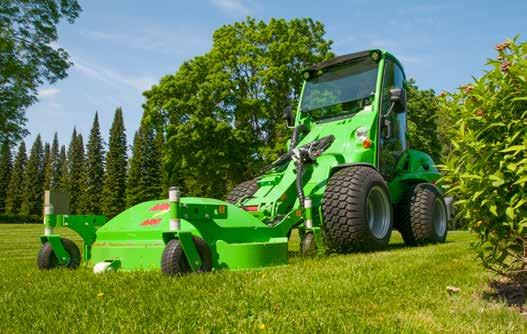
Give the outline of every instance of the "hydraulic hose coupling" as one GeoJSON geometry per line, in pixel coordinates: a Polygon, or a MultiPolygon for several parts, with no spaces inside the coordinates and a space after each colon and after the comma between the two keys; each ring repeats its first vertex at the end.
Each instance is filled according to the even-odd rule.
{"type": "Polygon", "coordinates": [[[175,187],[170,187],[169,192],[169,200],[170,214],[169,227],[170,231],[175,231],[179,230],[181,226],[180,213],[180,193],[179,188],[175,187]]]}
{"type": "Polygon", "coordinates": [[[313,227],[312,212],[312,202],[311,198],[307,197],[304,201],[305,215],[305,227],[306,229],[310,229],[313,227]]]}
{"type": "Polygon", "coordinates": [[[45,205],[44,210],[44,235],[47,236],[52,235],[54,232],[54,228],[56,224],[54,213],[54,208],[53,204],[50,203],[45,205]]]}

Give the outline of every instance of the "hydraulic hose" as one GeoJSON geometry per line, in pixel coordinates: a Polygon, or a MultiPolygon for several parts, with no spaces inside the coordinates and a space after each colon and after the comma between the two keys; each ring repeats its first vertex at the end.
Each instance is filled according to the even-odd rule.
{"type": "Polygon", "coordinates": [[[290,151],[296,147],[298,143],[299,139],[301,133],[307,130],[306,126],[302,124],[300,124],[293,129],[293,132],[289,149],[290,151]]]}
{"type": "Polygon", "coordinates": [[[303,182],[304,166],[302,161],[298,161],[296,164],[296,187],[297,197],[298,197],[301,208],[304,208],[305,196],[303,188],[303,182]]]}

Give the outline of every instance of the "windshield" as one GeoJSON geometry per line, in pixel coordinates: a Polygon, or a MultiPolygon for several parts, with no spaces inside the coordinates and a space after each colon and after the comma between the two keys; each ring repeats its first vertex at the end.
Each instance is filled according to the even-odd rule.
{"type": "Polygon", "coordinates": [[[308,113],[316,119],[339,116],[355,112],[363,108],[365,105],[370,103],[370,98],[374,95],[377,75],[377,64],[369,57],[363,57],[352,62],[352,63],[330,69],[321,75],[306,82],[301,105],[301,111],[308,113]]]}

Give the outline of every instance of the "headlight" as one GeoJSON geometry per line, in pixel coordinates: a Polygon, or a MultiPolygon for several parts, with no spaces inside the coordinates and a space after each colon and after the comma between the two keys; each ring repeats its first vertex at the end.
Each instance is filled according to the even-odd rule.
{"type": "Polygon", "coordinates": [[[355,133],[357,138],[362,142],[363,141],[366,139],[368,139],[368,129],[365,127],[361,127],[357,129],[355,133]]]}

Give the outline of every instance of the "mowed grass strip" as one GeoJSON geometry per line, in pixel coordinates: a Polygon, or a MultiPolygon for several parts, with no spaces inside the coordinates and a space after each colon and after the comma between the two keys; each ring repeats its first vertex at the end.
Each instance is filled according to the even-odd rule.
{"type": "MultiPolygon", "coordinates": [[[[399,235],[394,232],[390,249],[377,253],[338,255],[309,259],[293,256],[288,266],[249,271],[224,271],[207,274],[192,274],[184,277],[168,278],[157,272],[110,273],[95,277],[88,268],[72,271],[56,271],[41,272],[36,269],[36,258],[42,226],[0,225],[0,333],[52,332],[56,333],[137,332],[253,332],[296,333],[377,332],[398,333],[402,332],[499,333],[523,333],[527,331],[527,323],[520,314],[500,303],[484,301],[480,294],[490,276],[479,264],[468,247],[473,236],[466,232],[451,232],[446,244],[414,248],[405,248],[399,235]],[[448,285],[459,287],[462,291],[450,296],[446,289],[448,285]]],[[[292,252],[298,249],[298,239],[294,235],[291,245],[292,252]]],[[[80,243],[72,232],[64,230],[67,236],[80,243]]]]}

